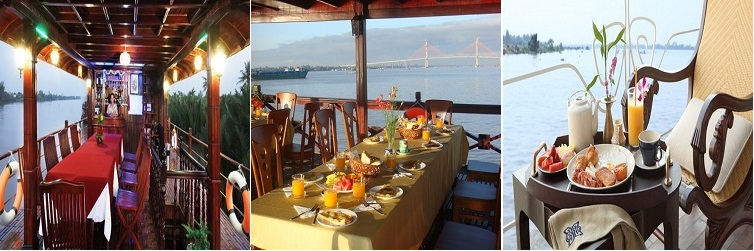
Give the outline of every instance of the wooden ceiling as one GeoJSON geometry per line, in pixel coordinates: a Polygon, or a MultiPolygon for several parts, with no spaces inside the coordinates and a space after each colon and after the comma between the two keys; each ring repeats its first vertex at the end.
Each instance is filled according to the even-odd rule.
{"type": "Polygon", "coordinates": [[[422,17],[479,14],[492,14],[501,12],[501,0],[251,0],[251,23],[287,22],[329,21],[338,20],[351,20],[357,11],[365,8],[363,17],[367,19],[380,18],[397,18],[422,17]]]}
{"type": "MultiPolygon", "coordinates": [[[[61,41],[54,41],[59,44],[63,43],[69,46],[81,57],[97,68],[109,67],[101,64],[118,63],[121,54],[125,49],[130,54],[132,64],[144,64],[142,70],[169,70],[172,78],[172,69],[168,67],[175,65],[182,79],[194,74],[193,62],[194,56],[205,56],[204,47],[195,45],[207,31],[207,27],[217,25],[220,29],[220,41],[229,57],[249,45],[249,3],[235,0],[162,0],[147,1],[129,0],[46,0],[44,1],[20,1],[23,7],[34,13],[38,12],[54,32],[60,34],[61,41]],[[206,24],[208,19],[219,22],[212,24],[206,24]]],[[[11,14],[18,13],[24,16],[25,11],[13,11],[14,3],[0,11],[0,29],[18,29],[11,26],[20,22],[11,14]]],[[[75,74],[80,62],[61,54],[60,68],[75,74]]],[[[13,37],[19,31],[13,31],[7,34],[0,32],[0,38],[12,45],[15,41],[13,37]]],[[[42,49],[39,58],[48,62],[48,55],[57,46],[51,45],[42,49]]],[[[30,17],[34,20],[39,17],[30,17]]]]}

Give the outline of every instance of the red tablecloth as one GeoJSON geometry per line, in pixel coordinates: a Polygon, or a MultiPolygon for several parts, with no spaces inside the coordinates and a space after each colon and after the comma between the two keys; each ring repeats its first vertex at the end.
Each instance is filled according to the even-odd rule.
{"type": "Polygon", "coordinates": [[[104,134],[103,144],[97,144],[96,139],[91,137],[77,150],[70,154],[48,172],[45,181],[52,181],[58,179],[76,182],[83,182],[85,189],[85,204],[87,212],[91,210],[106,184],[109,184],[110,195],[113,196],[113,186],[114,172],[114,165],[120,162],[121,156],[122,136],[117,134],[104,134]]]}

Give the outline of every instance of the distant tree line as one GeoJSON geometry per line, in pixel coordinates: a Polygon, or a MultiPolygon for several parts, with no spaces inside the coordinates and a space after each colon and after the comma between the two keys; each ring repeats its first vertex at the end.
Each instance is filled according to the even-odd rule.
{"type": "Polygon", "coordinates": [[[555,44],[553,38],[543,42],[539,41],[537,33],[531,34],[515,35],[511,35],[507,29],[503,38],[504,43],[503,54],[522,54],[527,53],[534,54],[556,52],[562,52],[565,48],[562,44],[562,42],[555,44]]]}
{"type": "MultiPolygon", "coordinates": [[[[0,81],[0,104],[6,104],[16,102],[23,102],[23,93],[19,92],[13,93],[6,92],[5,86],[4,85],[4,81],[0,81]]],[[[52,94],[49,92],[45,93],[40,90],[37,95],[37,101],[39,102],[61,100],[76,100],[81,98],[78,96],[67,96],[52,94]]]]}
{"type": "Polygon", "coordinates": [[[301,70],[318,71],[326,71],[339,70],[343,70],[347,69],[347,67],[337,66],[319,66],[303,65],[301,66],[283,66],[271,67],[267,66],[255,68],[253,71],[284,71],[286,70],[293,71],[297,68],[301,70]]]}

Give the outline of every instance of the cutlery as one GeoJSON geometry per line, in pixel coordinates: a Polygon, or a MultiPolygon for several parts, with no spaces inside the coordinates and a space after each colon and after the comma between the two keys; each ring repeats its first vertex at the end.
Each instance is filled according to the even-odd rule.
{"type": "Polygon", "coordinates": [[[386,213],[379,208],[374,207],[370,204],[380,204],[378,203],[368,203],[365,201],[364,200],[363,205],[366,207],[374,209],[376,211],[382,215],[386,215],[384,214],[386,213]]]}
{"type": "Polygon", "coordinates": [[[315,203],[315,204],[311,209],[299,214],[300,215],[295,216],[291,218],[289,219],[292,220],[293,220],[298,218],[305,214],[313,211],[316,210],[316,209],[319,204],[320,203],[315,203]]]}
{"type": "Polygon", "coordinates": [[[319,210],[320,212],[320,208],[317,208],[315,212],[314,221],[313,219],[312,225],[315,225],[317,221],[319,210]]]}

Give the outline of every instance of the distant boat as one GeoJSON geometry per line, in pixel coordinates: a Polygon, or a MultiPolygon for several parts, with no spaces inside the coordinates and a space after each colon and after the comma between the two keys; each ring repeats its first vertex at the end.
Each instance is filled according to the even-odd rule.
{"type": "Polygon", "coordinates": [[[289,69],[284,70],[272,71],[253,71],[251,74],[251,78],[255,80],[269,80],[292,79],[301,79],[306,78],[307,74],[308,74],[308,70],[302,70],[298,68],[294,70],[287,70],[289,69]]]}

